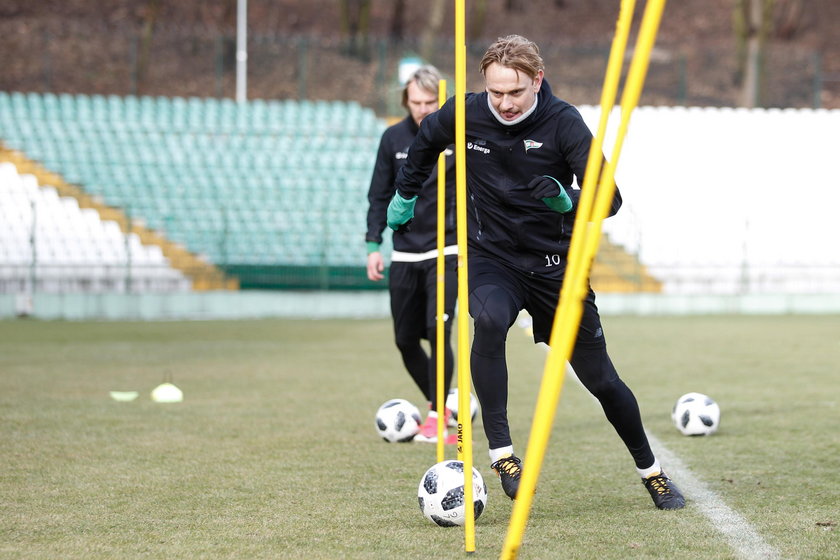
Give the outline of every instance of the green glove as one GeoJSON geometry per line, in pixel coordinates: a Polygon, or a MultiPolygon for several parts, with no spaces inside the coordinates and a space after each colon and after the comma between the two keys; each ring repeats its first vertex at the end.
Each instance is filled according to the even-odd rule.
{"type": "Polygon", "coordinates": [[[540,199],[545,205],[556,212],[565,213],[572,210],[573,204],[570,198],[561,184],[555,178],[546,175],[544,176],[535,176],[531,181],[528,186],[532,191],[532,197],[536,199],[540,199]]]}
{"type": "Polygon", "coordinates": [[[397,191],[388,206],[386,216],[387,224],[392,230],[397,231],[402,226],[409,222],[414,216],[414,208],[418,197],[416,196],[410,199],[405,199],[397,191]]]}

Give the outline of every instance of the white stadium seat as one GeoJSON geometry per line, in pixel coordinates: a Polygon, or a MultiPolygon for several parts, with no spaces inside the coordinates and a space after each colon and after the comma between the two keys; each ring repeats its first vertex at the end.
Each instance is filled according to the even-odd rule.
{"type": "Polygon", "coordinates": [[[53,186],[39,186],[34,176],[18,173],[14,165],[4,162],[0,166],[0,292],[19,292],[32,289],[31,283],[34,277],[36,291],[57,292],[90,291],[104,292],[132,290],[153,291],[182,291],[191,289],[191,282],[179,271],[173,269],[158,246],[144,246],[136,234],[124,235],[115,221],[102,221],[98,212],[90,208],[80,208],[77,199],[61,196],[53,186]],[[132,261],[127,258],[126,247],[131,249],[132,261]]]}

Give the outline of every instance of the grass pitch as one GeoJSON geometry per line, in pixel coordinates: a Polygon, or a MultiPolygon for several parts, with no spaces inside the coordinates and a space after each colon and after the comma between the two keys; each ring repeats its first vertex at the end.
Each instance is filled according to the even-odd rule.
{"type": "MultiPolygon", "coordinates": [[[[415,494],[422,473],[435,461],[435,445],[384,443],[373,430],[373,412],[387,398],[404,397],[420,405],[421,397],[400,364],[388,320],[91,323],[20,321],[0,322],[0,558],[288,558],[329,559],[458,558],[464,556],[462,528],[437,528],[420,515],[415,494]],[[183,404],[152,403],[148,393],[169,376],[186,393],[183,404]],[[111,390],[138,390],[141,396],[134,402],[117,402],[108,397],[111,390]]],[[[611,357],[639,400],[647,429],[756,530],[781,558],[840,558],[840,440],[837,429],[840,418],[840,316],[718,316],[714,317],[604,317],[611,357]],[[671,426],[670,409],[677,397],[692,390],[712,395],[723,409],[720,432],[708,438],[685,438],[671,426]]],[[[576,383],[567,381],[520,555],[522,559],[739,558],[688,495],[689,507],[679,512],[656,511],[637,477],[631,460],[597,405],[576,383]]],[[[545,353],[516,326],[509,336],[510,414],[517,451],[524,454],[545,353]]],[[[476,558],[498,558],[512,507],[489,468],[480,421],[475,427],[474,461],[489,486],[488,507],[476,523],[476,558]]]]}

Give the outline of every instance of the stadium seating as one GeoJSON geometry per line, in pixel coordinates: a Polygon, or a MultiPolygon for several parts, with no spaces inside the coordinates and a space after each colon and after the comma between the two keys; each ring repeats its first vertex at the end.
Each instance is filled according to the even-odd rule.
{"type": "Polygon", "coordinates": [[[98,212],[90,208],[80,208],[76,198],[60,196],[53,186],[40,186],[33,175],[19,173],[12,163],[0,162],[0,292],[9,292],[140,291],[144,292],[183,291],[191,289],[191,282],[179,271],[172,268],[158,246],[143,244],[137,234],[125,235],[115,222],[102,220],[98,212]]]}
{"type": "Polygon", "coordinates": [[[0,128],[7,146],[21,151],[110,206],[122,208],[129,216],[142,219],[144,224],[220,266],[235,266],[240,274],[246,266],[359,267],[364,261],[366,194],[378,141],[385,124],[356,103],[254,100],[244,104],[214,99],[18,93],[1,93],[0,98],[0,128]]]}
{"type": "MultiPolygon", "coordinates": [[[[370,110],[351,102],[254,100],[240,104],[228,99],[177,98],[0,92],[0,140],[111,207],[121,208],[128,217],[242,279],[242,287],[374,287],[363,277],[366,195],[378,140],[386,124],[370,110]]],[[[824,240],[840,238],[840,228],[831,213],[840,201],[840,192],[831,166],[835,132],[840,126],[840,111],[719,109],[691,107],[641,107],[634,112],[616,176],[624,197],[623,211],[603,224],[606,237],[593,274],[593,284],[615,290],[734,293],[749,291],[840,291],[840,258],[825,249],[824,240]],[[611,282],[599,284],[602,271],[607,269],[611,282]]],[[[605,153],[610,157],[618,121],[617,108],[605,138],[605,153]]],[[[583,106],[581,112],[593,131],[597,129],[599,108],[583,106]]],[[[391,248],[386,229],[385,252],[391,248]]]]}

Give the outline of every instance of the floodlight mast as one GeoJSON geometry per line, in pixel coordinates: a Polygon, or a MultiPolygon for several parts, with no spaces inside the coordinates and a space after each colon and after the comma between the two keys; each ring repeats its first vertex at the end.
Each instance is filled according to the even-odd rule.
{"type": "Polygon", "coordinates": [[[236,62],[237,67],[236,88],[236,101],[243,104],[247,99],[247,0],[237,0],[237,39],[236,62]]]}

